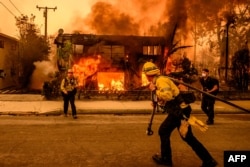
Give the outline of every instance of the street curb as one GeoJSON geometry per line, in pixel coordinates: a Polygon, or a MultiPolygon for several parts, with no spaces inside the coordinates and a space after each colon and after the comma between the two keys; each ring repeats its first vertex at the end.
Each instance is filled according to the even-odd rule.
{"type": "MultiPolygon", "coordinates": [[[[107,114],[124,115],[129,114],[127,115],[132,115],[151,114],[152,112],[152,110],[148,109],[143,109],[145,110],[139,109],[97,109],[93,110],[85,109],[78,109],[77,112],[78,115],[94,114],[98,115],[99,114],[107,114]]],[[[39,112],[29,111],[20,113],[20,112],[11,111],[9,112],[0,112],[0,115],[4,115],[21,116],[27,116],[31,115],[40,116],[59,116],[63,114],[62,108],[58,110],[55,110],[41,113],[39,112]]],[[[228,111],[222,110],[215,110],[215,114],[250,114],[239,110],[235,110],[231,109],[233,110],[226,110],[228,111]]],[[[192,114],[204,114],[201,110],[195,109],[192,112],[192,114]]],[[[158,114],[164,114],[166,113],[162,113],[162,111],[156,112],[158,114]]],[[[71,110],[69,110],[69,113],[71,113],[71,110]]]]}

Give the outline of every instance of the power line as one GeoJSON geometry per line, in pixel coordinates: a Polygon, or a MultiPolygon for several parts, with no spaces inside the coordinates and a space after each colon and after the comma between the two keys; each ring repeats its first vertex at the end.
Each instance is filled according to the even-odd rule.
{"type": "Polygon", "coordinates": [[[21,15],[23,14],[20,12],[20,11],[14,4],[11,0],[9,0],[10,2],[21,15]]]}
{"type": "Polygon", "coordinates": [[[1,2],[0,2],[9,12],[10,13],[16,18],[17,18],[15,14],[5,5],[1,2]]]}

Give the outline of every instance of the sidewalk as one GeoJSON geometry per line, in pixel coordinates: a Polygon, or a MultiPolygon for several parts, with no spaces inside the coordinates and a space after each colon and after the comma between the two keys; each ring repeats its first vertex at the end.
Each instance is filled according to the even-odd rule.
{"type": "MultiPolygon", "coordinates": [[[[16,94],[17,95],[10,94],[8,95],[4,94],[0,94],[0,115],[57,115],[61,115],[63,111],[63,102],[58,100],[56,101],[51,101],[45,100],[43,96],[39,95],[21,94],[22,95],[16,94]]],[[[76,100],[75,104],[76,104],[78,114],[150,114],[152,111],[151,101],[133,101],[111,100],[101,100],[103,101],[97,100],[86,100],[76,100]]],[[[215,114],[218,114],[247,113],[241,110],[224,103],[220,101],[216,101],[215,108],[215,114]]],[[[246,109],[250,110],[250,100],[246,101],[229,101],[246,109]]],[[[195,101],[197,102],[191,104],[193,111],[192,113],[199,114],[203,113],[200,108],[200,101],[195,101]]]]}

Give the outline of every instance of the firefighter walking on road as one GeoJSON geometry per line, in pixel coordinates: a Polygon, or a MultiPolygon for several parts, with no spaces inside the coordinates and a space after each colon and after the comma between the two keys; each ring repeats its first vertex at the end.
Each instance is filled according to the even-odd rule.
{"type": "MultiPolygon", "coordinates": [[[[153,62],[148,62],[144,64],[142,71],[146,74],[147,78],[150,83],[149,87],[151,91],[155,91],[156,93],[158,104],[165,107],[164,108],[168,114],[167,118],[161,124],[158,132],[160,137],[160,143],[161,152],[160,154],[156,154],[152,156],[153,160],[158,164],[164,165],[170,167],[172,167],[172,154],[170,142],[170,136],[173,130],[176,128],[180,131],[180,128],[182,120],[188,120],[191,112],[191,108],[189,104],[186,104],[180,93],[180,91],[173,81],[166,77],[167,76],[160,75],[160,70],[153,62]]],[[[192,133],[191,126],[187,126],[185,136],[181,135],[182,139],[192,148],[197,155],[202,161],[202,167],[216,167],[217,163],[210,154],[207,150],[196,138],[192,133]]]]}
{"type": "Polygon", "coordinates": [[[77,82],[76,77],[75,79],[73,75],[73,71],[72,69],[68,69],[67,73],[67,77],[62,80],[61,85],[61,89],[64,103],[63,108],[64,106],[64,114],[67,118],[68,112],[68,107],[69,103],[70,103],[72,111],[72,115],[75,120],[77,117],[77,115],[75,103],[75,96],[77,92],[77,82]]]}

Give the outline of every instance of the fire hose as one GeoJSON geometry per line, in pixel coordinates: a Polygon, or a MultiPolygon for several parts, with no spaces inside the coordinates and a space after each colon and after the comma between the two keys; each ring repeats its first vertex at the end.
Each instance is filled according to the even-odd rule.
{"type": "MultiPolygon", "coordinates": [[[[166,76],[174,82],[179,84],[183,84],[183,85],[188,87],[199,92],[207,95],[214,98],[227,104],[241,110],[246,112],[249,113],[250,113],[250,111],[242,107],[228,101],[224,99],[213,95],[209,93],[194,87],[191,85],[178,80],[174,78],[166,76]]],[[[151,114],[151,116],[146,133],[149,136],[153,135],[152,125],[155,113],[157,106],[157,97],[155,93],[155,91],[151,92],[151,98],[153,105],[152,103],[153,107],[153,110],[151,114]]]]}

